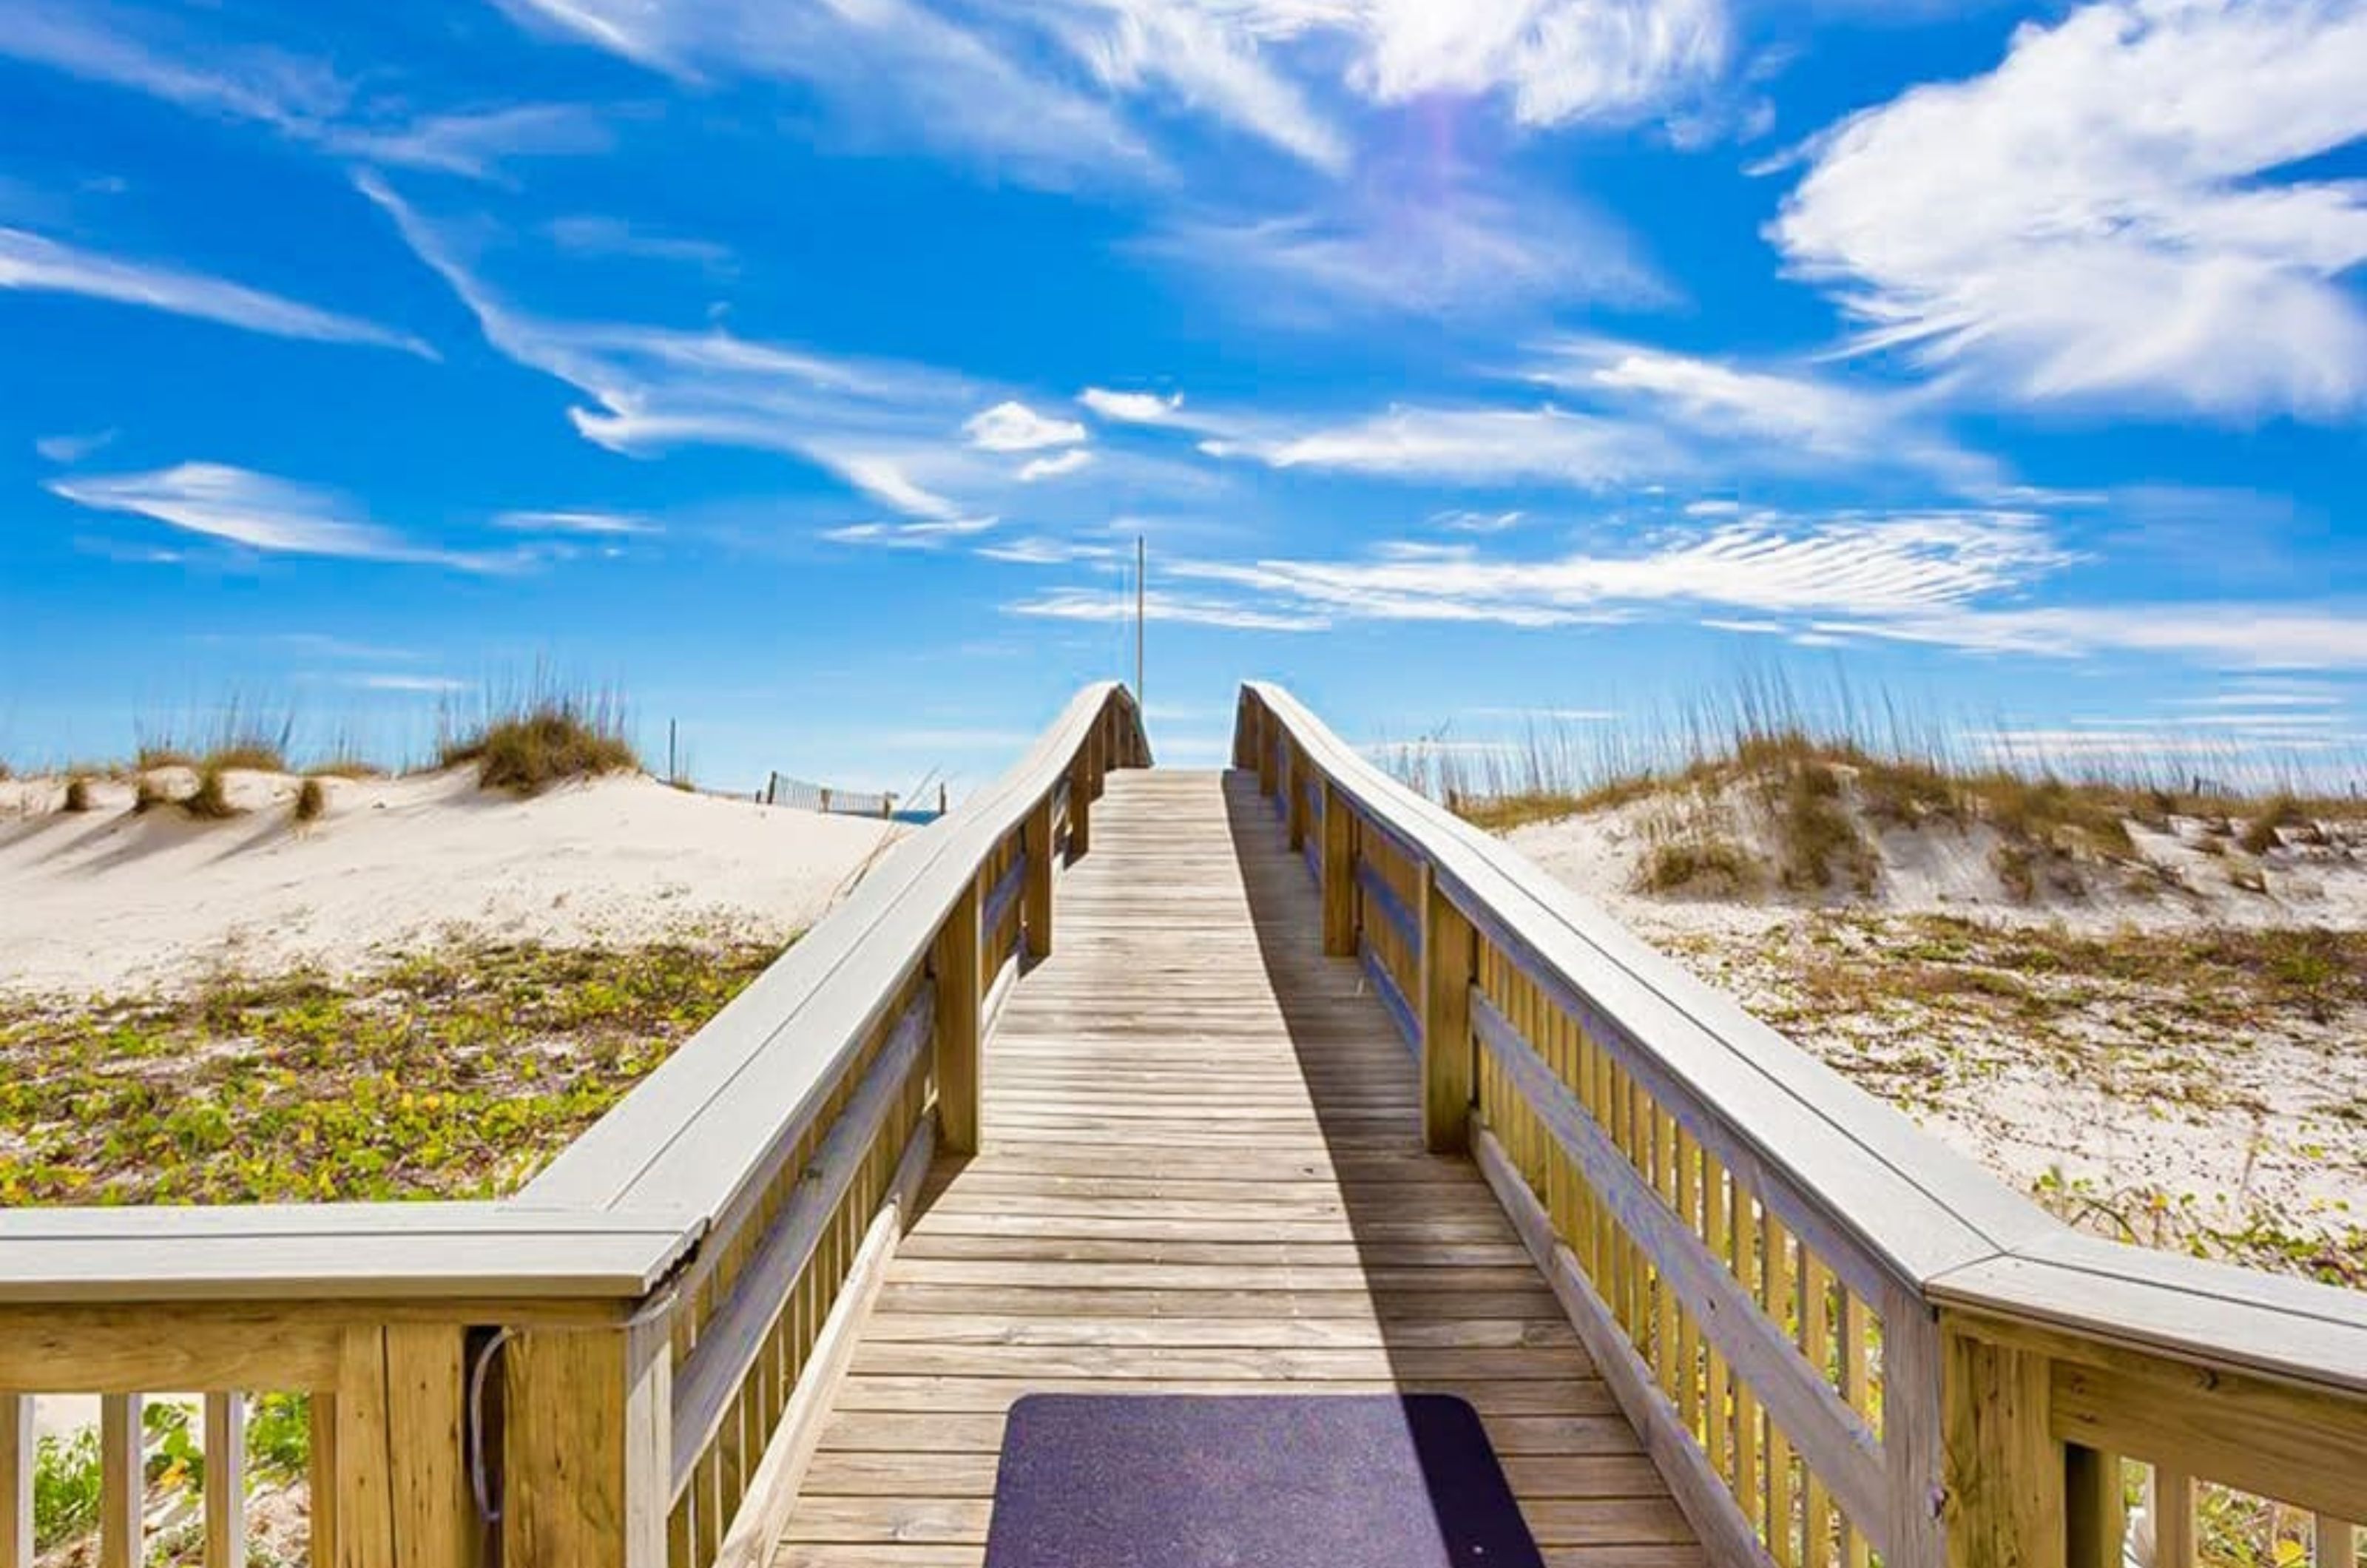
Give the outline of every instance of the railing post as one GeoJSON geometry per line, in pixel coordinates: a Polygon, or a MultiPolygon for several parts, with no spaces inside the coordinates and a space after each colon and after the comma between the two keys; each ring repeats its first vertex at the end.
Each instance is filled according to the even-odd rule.
{"type": "Polygon", "coordinates": [[[1288,848],[1294,854],[1303,850],[1308,827],[1305,784],[1305,761],[1293,748],[1285,752],[1282,779],[1286,796],[1285,816],[1288,848]]]}
{"type": "Polygon", "coordinates": [[[1274,725],[1262,725],[1256,761],[1259,792],[1263,795],[1273,796],[1277,789],[1278,739],[1274,725]]]}
{"type": "Polygon", "coordinates": [[[2075,1444],[2066,1447],[2067,1545],[2068,1568],[2121,1568],[2126,1530],[2126,1511],[2120,1457],[2075,1444]]]}
{"type": "MultiPolygon", "coordinates": [[[[979,1139],[980,1038],[983,1003],[980,951],[980,891],[974,876],[954,905],[937,936],[930,964],[934,993],[935,1069],[941,1147],[955,1155],[975,1154],[979,1139]]],[[[1072,807],[1080,797],[1072,791],[1072,807]]]]}
{"type": "Polygon", "coordinates": [[[663,1568],[667,1560],[666,1529],[671,1502],[672,1348],[667,1325],[662,1320],[524,1331],[504,1344],[504,1478],[501,1505],[503,1568],[663,1568]]]}
{"type": "Polygon", "coordinates": [[[243,1393],[218,1392],[206,1393],[203,1409],[203,1502],[206,1562],[208,1565],[243,1565],[245,1560],[246,1512],[246,1406],[243,1393]]]}
{"type": "Polygon", "coordinates": [[[1991,1343],[1944,1323],[1941,1330],[1943,1376],[1947,1559],[1952,1568],[2055,1568],[2067,1560],[2066,1467],[2062,1446],[2050,1430],[2051,1368],[2044,1354],[1991,1343]]]}
{"type": "Polygon", "coordinates": [[[1477,937],[1468,920],[1437,885],[1432,867],[1426,863],[1420,867],[1421,889],[1421,947],[1419,961],[1423,981],[1421,1032],[1424,1144],[1433,1154],[1465,1153],[1469,1144],[1469,1114],[1476,1076],[1475,1045],[1470,1016],[1470,990],[1477,975],[1477,937]]]}
{"type": "Polygon", "coordinates": [[[1090,852],[1091,789],[1088,778],[1089,763],[1085,750],[1082,750],[1070,766],[1067,808],[1069,823],[1067,859],[1072,864],[1090,852]]]}
{"type": "Polygon", "coordinates": [[[143,1513],[145,1484],[143,1458],[144,1401],[139,1393],[119,1393],[102,1396],[99,1538],[99,1568],[144,1568],[143,1513]]]}
{"type": "Polygon", "coordinates": [[[34,1423],[35,1404],[31,1395],[0,1394],[0,1568],[34,1568],[33,1481],[37,1447],[34,1423]]]}
{"type": "Polygon", "coordinates": [[[1041,960],[1052,953],[1054,911],[1054,798],[1048,791],[1028,816],[1023,830],[1023,852],[1026,860],[1021,907],[1026,950],[1031,957],[1041,960]]]}
{"type": "Polygon", "coordinates": [[[1348,801],[1326,778],[1323,786],[1325,803],[1322,820],[1321,873],[1322,944],[1326,955],[1352,956],[1356,953],[1354,840],[1355,822],[1348,801]]]}
{"type": "Polygon", "coordinates": [[[1237,704],[1236,726],[1233,739],[1232,763],[1236,769],[1245,771],[1254,766],[1257,746],[1256,737],[1260,722],[1260,711],[1256,699],[1244,688],[1237,704]]]}
{"type": "Polygon", "coordinates": [[[1891,1546],[1885,1559],[1886,1568],[1940,1568],[1951,1559],[1942,1516],[1947,1481],[1944,1435],[1945,1389],[1939,1320],[1918,1289],[1902,1282],[1892,1285],[1877,1307],[1882,1325],[1882,1427],[1888,1473],[1891,1546]]]}

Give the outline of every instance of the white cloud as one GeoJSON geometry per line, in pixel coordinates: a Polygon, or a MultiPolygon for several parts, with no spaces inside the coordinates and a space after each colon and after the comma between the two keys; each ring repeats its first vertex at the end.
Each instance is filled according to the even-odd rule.
{"type": "Polygon", "coordinates": [[[179,529],[263,552],[440,565],[475,571],[506,570],[529,563],[526,553],[484,556],[424,547],[369,519],[345,498],[323,489],[229,465],[190,461],[151,472],[51,479],[46,487],[61,497],[90,509],[144,516],[179,529]]]}
{"type": "Polygon", "coordinates": [[[654,535],[660,531],[656,525],[640,517],[607,512],[575,510],[520,510],[502,513],[493,519],[494,526],[512,532],[560,534],[596,537],[620,537],[654,535]]]}
{"type": "Polygon", "coordinates": [[[1302,90],[1263,58],[1254,17],[1229,5],[1206,5],[1195,0],[1080,0],[1069,15],[1056,18],[1053,28],[1104,85],[1124,93],[1155,83],[1180,100],[1249,131],[1308,164],[1335,174],[1350,162],[1350,147],[1342,132],[1311,107],[1302,90]]]}
{"type": "MultiPolygon", "coordinates": [[[[1315,612],[1268,609],[1216,598],[1156,592],[1146,594],[1141,608],[1146,619],[1166,623],[1206,626],[1240,630],[1302,632],[1328,630],[1330,619],[1315,612]]],[[[1134,621],[1138,609],[1136,596],[1130,592],[1071,589],[1053,592],[1005,605],[1008,614],[1036,618],[1100,623],[1134,621]]]]}
{"type": "Polygon", "coordinates": [[[89,433],[69,433],[40,437],[34,443],[36,452],[46,460],[59,464],[73,464],[103,449],[116,439],[118,432],[112,429],[89,433]]]}
{"type": "Polygon", "coordinates": [[[283,337],[397,348],[432,359],[434,352],[418,338],[356,318],[334,313],[221,279],[167,266],[128,261],[69,246],[21,230],[0,228],[0,288],[72,294],[161,310],[283,337]]]}
{"type": "Polygon", "coordinates": [[[1004,453],[1029,451],[1049,446],[1069,446],[1086,440],[1086,431],[1081,423],[1047,418],[1017,400],[1005,400],[974,414],[962,427],[973,446],[987,451],[1004,453]]]}
{"type": "Polygon", "coordinates": [[[328,67],[274,48],[217,44],[193,37],[172,18],[130,9],[59,4],[51,0],[17,0],[0,34],[0,54],[150,96],[197,112],[261,123],[293,140],[344,157],[475,176],[490,175],[509,156],[599,151],[609,143],[606,130],[589,111],[567,106],[515,106],[415,117],[397,96],[369,97],[328,67]]]}
{"type": "Polygon", "coordinates": [[[1435,514],[1431,520],[1433,525],[1450,532],[1478,535],[1491,535],[1508,532],[1519,526],[1526,515],[1522,511],[1482,512],[1465,510],[1450,510],[1435,514]]]}
{"type": "MultiPolygon", "coordinates": [[[[2021,590],[2069,561],[2034,514],[1999,510],[1797,518],[1769,513],[1711,528],[1673,531],[1634,551],[1580,550],[1546,558],[1489,558],[1472,546],[1402,545],[1353,560],[1177,561],[1168,564],[1168,576],[1258,592],[1292,612],[1400,620],[1463,621],[1539,626],[1624,619],[1644,605],[1681,604],[1756,613],[1877,616],[1885,624],[1937,618],[1976,602],[2021,590]]],[[[1810,631],[1848,631],[1849,627],[1818,625],[1810,631]]]]}
{"type": "Polygon", "coordinates": [[[396,673],[365,673],[353,678],[352,683],[367,690],[410,694],[447,694],[466,689],[467,683],[454,678],[396,673]]]}
{"type": "Polygon", "coordinates": [[[935,519],[913,523],[867,522],[824,530],[821,536],[829,542],[909,550],[935,550],[960,540],[987,532],[997,526],[1001,519],[990,516],[935,519]]]}
{"type": "Polygon", "coordinates": [[[829,356],[793,346],[752,341],[718,328],[697,331],[604,321],[569,321],[533,314],[508,304],[463,265],[456,244],[376,177],[364,174],[357,185],[391,217],[420,259],[444,279],[476,317],[489,343],[507,356],[575,387],[591,403],[570,411],[574,426],[586,439],[617,451],[638,455],[685,444],[720,445],[784,453],[810,461],[902,512],[940,522],[972,512],[947,496],[948,488],[976,491],[1008,482],[991,457],[946,441],[945,434],[978,400],[976,389],[961,378],[924,367],[829,356]]]}
{"type": "Polygon", "coordinates": [[[2065,658],[2115,652],[2183,657],[2225,669],[2294,670],[2367,670],[2367,615],[2354,609],[2218,601],[1992,609],[1966,608],[1878,622],[1834,624],[1818,629],[1981,651],[2065,658]]]}
{"type": "Polygon", "coordinates": [[[1829,283],[1865,326],[1867,345],[1902,345],[1985,389],[2024,401],[2067,400],[2241,415],[2286,411],[2331,417],[2367,400],[2367,310],[2346,275],[2367,260],[2367,189],[2355,181],[2279,177],[2280,170],[2367,136],[2367,10],[2350,0],[2109,0],[2077,9],[2053,26],[2023,25],[1999,69],[1967,82],[1925,85],[1846,121],[1808,147],[1809,168],[1770,231],[1800,274],[1829,283]]]}
{"type": "Polygon", "coordinates": [[[497,0],[511,15],[538,29],[568,36],[679,79],[767,77],[805,82],[829,94],[852,134],[918,142],[986,160],[997,173],[1061,186],[1084,174],[1155,169],[1157,160],[1104,99],[1022,62],[1022,51],[979,27],[965,26],[919,0],[836,0],[820,5],[764,0],[705,0],[701,4],[654,5],[646,0],[497,0]]]}
{"type": "Polygon", "coordinates": [[[1346,424],[1295,432],[1249,429],[1211,438],[1203,446],[1214,456],[1253,457],[1275,468],[1311,468],[1456,483],[1494,484],[1539,481],[1600,488],[1671,470],[1682,461],[1677,449],[1657,432],[1642,426],[1547,406],[1532,410],[1399,408],[1346,424]]]}
{"type": "Polygon", "coordinates": [[[1029,536],[997,544],[983,545],[976,552],[980,557],[1002,563],[1044,566],[1117,560],[1120,553],[1113,547],[1087,542],[1029,536]]]}
{"type": "Polygon", "coordinates": [[[1023,482],[1031,482],[1073,473],[1092,464],[1094,460],[1093,453],[1079,446],[1055,456],[1033,459],[1024,464],[1018,471],[1018,478],[1023,482]]]}
{"type": "Polygon", "coordinates": [[[1525,124],[1549,126],[1581,120],[1633,121],[1701,91],[1723,71],[1730,45],[1723,0],[1366,0],[1360,7],[1367,51],[1351,73],[1357,85],[1382,102],[1401,102],[1435,94],[1511,93],[1516,117],[1525,124]]]}
{"type": "Polygon", "coordinates": [[[1177,392],[1162,398],[1154,393],[1114,390],[1089,387],[1080,394],[1077,400],[1102,419],[1122,423],[1156,424],[1169,423],[1184,402],[1183,393],[1177,392]]]}
{"type": "Polygon", "coordinates": [[[622,220],[601,215],[581,214],[553,220],[544,227],[554,243],[571,254],[599,256],[623,256],[692,264],[713,271],[730,268],[734,257],[730,248],[718,243],[650,232],[622,220]]]}

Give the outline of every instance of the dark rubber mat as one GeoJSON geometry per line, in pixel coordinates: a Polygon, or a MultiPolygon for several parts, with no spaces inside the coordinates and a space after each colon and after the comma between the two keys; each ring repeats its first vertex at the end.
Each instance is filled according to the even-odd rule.
{"type": "Polygon", "coordinates": [[[1441,1395],[1107,1396],[1025,1395],[1012,1407],[1003,1440],[986,1554],[986,1568],[1543,1568],[1542,1561],[1477,1414],[1462,1399],[1441,1395]]]}

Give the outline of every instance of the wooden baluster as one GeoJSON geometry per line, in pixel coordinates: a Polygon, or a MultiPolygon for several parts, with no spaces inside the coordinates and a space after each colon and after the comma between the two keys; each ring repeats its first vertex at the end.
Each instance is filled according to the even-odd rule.
{"type": "Polygon", "coordinates": [[[951,908],[932,949],[931,969],[934,989],[934,1037],[940,1140],[946,1152],[964,1156],[977,1152],[980,1131],[980,1053],[983,985],[980,927],[981,900],[978,879],[974,877],[951,908]]]}
{"type": "MultiPolygon", "coordinates": [[[[1677,1404],[1679,1378],[1691,1376],[1680,1365],[1677,1321],[1680,1314],[1675,1294],[1664,1271],[1656,1270],[1655,1300],[1656,1325],[1652,1359],[1658,1371],[1663,1393],[1677,1404]]],[[[1650,1102],[1651,1153],[1648,1179],[1660,1200],[1675,1212],[1676,1170],[1675,1123],[1671,1115],[1656,1102],[1650,1102]]]]}
{"type": "Polygon", "coordinates": [[[2356,1524],[2319,1513],[2315,1519],[2315,1556],[2316,1568],[2356,1568],[2359,1528],[2356,1524]]]}
{"type": "MultiPolygon", "coordinates": [[[[1840,1289],[1840,1394],[1847,1406],[1862,1416],[1868,1415],[1869,1381],[1868,1313],[1864,1303],[1844,1284],[1840,1289]]],[[[1869,1568],[1871,1554],[1868,1540],[1855,1523],[1843,1519],[1842,1553],[1845,1568],[1869,1568]]]]}
{"type": "Polygon", "coordinates": [[[1471,926],[1423,865],[1421,874],[1422,1001],[1423,1132],[1425,1146],[1433,1153],[1461,1153],[1469,1147],[1468,1113],[1474,1091],[1476,1045],[1470,1018],[1469,994],[1477,971],[1477,938],[1471,926]]]}
{"type": "Polygon", "coordinates": [[[0,1568],[32,1568],[34,1561],[33,1530],[33,1480],[37,1446],[35,1424],[36,1400],[31,1394],[0,1393],[0,1568]]]}
{"type": "MultiPolygon", "coordinates": [[[[1679,1313],[1677,1348],[1678,1373],[1677,1402],[1681,1418],[1688,1431],[1702,1441],[1702,1385],[1699,1368],[1700,1338],[1697,1326],[1690,1312],[1679,1313]]],[[[1674,1145],[1677,1210],[1686,1230],[1698,1236],[1705,1230],[1699,1185],[1702,1155],[1691,1136],[1670,1119],[1674,1145]]]]}
{"type": "MultiPolygon", "coordinates": [[[[1795,1549],[1795,1489],[1792,1446],[1781,1426],[1770,1417],[1766,1437],[1768,1545],[1778,1568],[1792,1568],[1798,1561],[1795,1549]]],[[[1771,1210],[1764,1213],[1764,1261],[1762,1305],[1770,1321],[1796,1340],[1795,1288],[1790,1234],[1771,1210]]]]}
{"type": "Polygon", "coordinates": [[[145,1496],[143,1400],[142,1394],[106,1394],[101,1401],[100,1568],[144,1568],[143,1518],[145,1496]]]}
{"type": "Polygon", "coordinates": [[[1071,865],[1089,852],[1091,834],[1091,808],[1090,763],[1086,750],[1081,749],[1070,770],[1069,779],[1070,786],[1067,808],[1069,822],[1067,858],[1071,865]]]}
{"type": "Polygon", "coordinates": [[[2067,1552],[2069,1568],[2121,1568],[2126,1532],[2126,1514],[2120,1457],[2071,1443],[2065,1448],[2067,1552]]]}
{"type": "MultiPolygon", "coordinates": [[[[1728,1373],[1726,1362],[1714,1345],[1706,1345],[1706,1377],[1705,1450],[1713,1471],[1733,1487],[1732,1442],[1728,1397],[1728,1373]]],[[[1703,1238],[1713,1258],[1723,1261],[1731,1258],[1731,1247],[1727,1176],[1721,1164],[1704,1150],[1701,1156],[1703,1167],[1703,1238]]]]}
{"type": "Polygon", "coordinates": [[[242,1393],[216,1392],[205,1395],[203,1420],[203,1500],[206,1568],[245,1568],[245,1460],[246,1403],[242,1393]]]}
{"type": "Polygon", "coordinates": [[[1283,773],[1283,786],[1286,793],[1285,812],[1285,827],[1288,849],[1295,854],[1303,850],[1308,824],[1305,784],[1306,761],[1295,746],[1285,750],[1283,773]]]}
{"type": "MultiPolygon", "coordinates": [[[[1733,1379],[1736,1438],[1733,1490],[1746,1517],[1763,1541],[1767,1536],[1761,1471],[1761,1411],[1754,1393],[1741,1377],[1733,1379]]],[[[1734,1264],[1737,1279],[1746,1295],[1753,1301],[1761,1300],[1761,1278],[1760,1249],[1762,1234],[1755,1195],[1738,1182],[1735,1186],[1731,1206],[1734,1264]]]]}
{"type": "Polygon", "coordinates": [[[2154,1466],[2150,1506],[2155,1542],[2154,1568],[2194,1568],[2197,1562],[2195,1531],[2196,1486],[2191,1473],[2173,1466],[2158,1463],[2154,1466]]]}
{"type": "MultiPolygon", "coordinates": [[[[1829,1269],[1804,1243],[1800,1249],[1802,1274],[1802,1339],[1808,1360],[1821,1377],[1840,1383],[1835,1369],[1830,1298],[1832,1277],[1829,1269]]],[[[1829,1562],[1835,1515],[1829,1492],[1814,1469],[1804,1461],[1806,1496],[1802,1561],[1815,1568],[1822,1568],[1829,1562]]]]}

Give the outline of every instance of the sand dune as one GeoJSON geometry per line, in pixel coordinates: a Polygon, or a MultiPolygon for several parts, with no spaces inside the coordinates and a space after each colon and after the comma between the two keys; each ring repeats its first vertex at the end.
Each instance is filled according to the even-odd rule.
{"type": "MultiPolygon", "coordinates": [[[[179,985],[222,967],[252,972],[309,964],[345,974],[453,931],[477,939],[563,942],[651,940],[705,931],[785,936],[816,919],[882,844],[891,826],[677,791],[646,777],[617,777],[561,786],[529,800],[481,791],[466,770],[392,779],[328,780],[326,817],[300,827],[291,818],[298,780],[276,774],[232,773],[228,792],[240,816],[199,822],[172,806],[135,814],[130,783],[94,784],[94,810],[64,814],[60,780],[0,783],[0,987],[22,992],[80,994],[179,985]]],[[[151,775],[176,795],[194,784],[183,771],[151,775]]]]}

